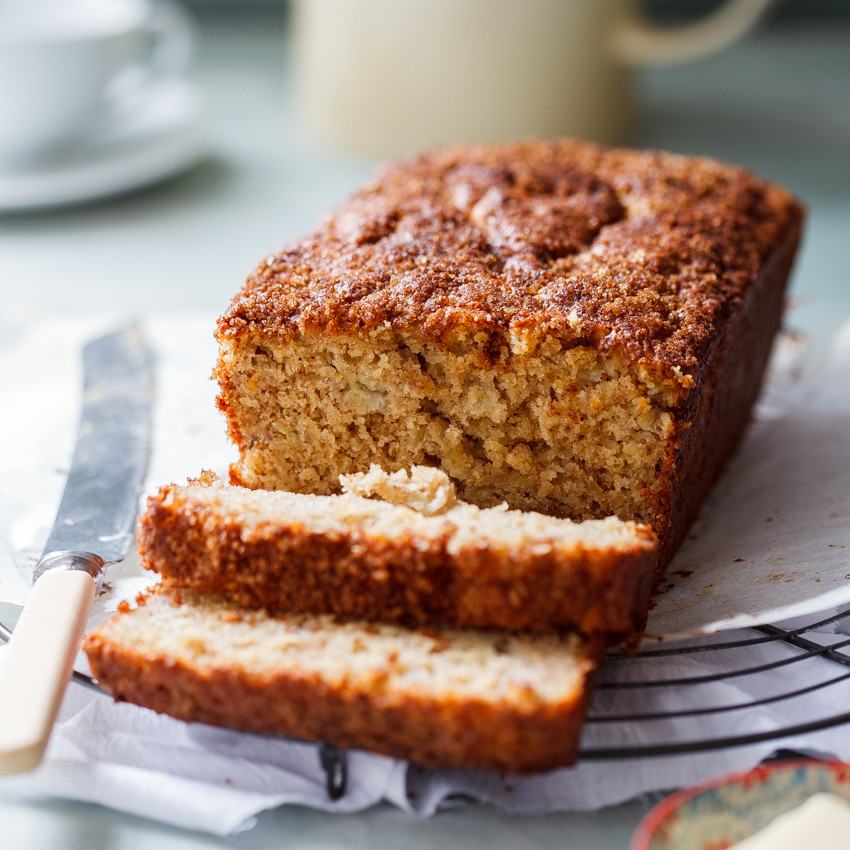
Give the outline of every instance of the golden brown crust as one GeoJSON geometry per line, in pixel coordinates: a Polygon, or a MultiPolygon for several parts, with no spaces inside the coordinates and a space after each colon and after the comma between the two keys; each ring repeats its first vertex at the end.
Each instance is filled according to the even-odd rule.
{"type": "MultiPolygon", "coordinates": [[[[567,765],[574,762],[594,668],[601,658],[601,644],[586,648],[582,685],[564,699],[524,707],[481,697],[460,696],[451,692],[412,693],[405,699],[390,699],[379,690],[369,691],[345,683],[332,685],[319,676],[283,671],[275,675],[253,673],[232,665],[205,665],[189,663],[183,658],[113,639],[109,622],[85,639],[85,648],[95,677],[117,700],[135,703],[184,721],[205,723],[253,732],[276,734],[306,740],[320,740],[343,747],[365,749],[429,766],[463,768],[525,773],[567,765]]],[[[247,613],[234,610],[234,618],[247,613]]],[[[162,587],[153,594],[170,592],[162,587]]]]}
{"type": "Polygon", "coordinates": [[[707,367],[721,323],[731,314],[776,245],[800,227],[801,209],[787,192],[738,169],[705,159],[601,148],[574,140],[438,151],[389,168],[334,212],[313,235],[294,243],[260,265],[219,323],[219,339],[252,331],[282,337],[321,327],[326,333],[362,332],[388,325],[398,332],[414,329],[428,340],[447,345],[454,332],[486,334],[486,348],[494,357],[513,335],[555,336],[566,345],[587,345],[619,352],[627,362],[645,362],[666,373],[679,368],[698,380],[707,367]]]}
{"type": "Polygon", "coordinates": [[[634,526],[630,541],[620,538],[606,544],[595,534],[567,550],[553,546],[492,547],[485,538],[457,547],[450,530],[428,538],[409,531],[388,536],[356,523],[343,530],[316,532],[299,520],[247,521],[244,511],[226,509],[193,497],[186,489],[172,484],[150,498],[138,532],[141,564],[180,585],[214,593],[222,593],[243,606],[276,610],[339,614],[371,620],[415,625],[439,623],[469,628],[497,628],[543,632],[568,628],[623,637],[644,624],[655,557],[655,538],[648,526],[634,526]]]}
{"type": "Polygon", "coordinates": [[[659,561],[655,578],[657,583],[698,513],[705,497],[735,450],[750,419],[752,407],[759,393],[765,368],[775,335],[781,324],[785,287],[796,251],[800,234],[798,227],[789,232],[776,246],[756,278],[742,295],[735,311],[719,330],[715,354],[710,362],[698,393],[692,394],[689,406],[682,412],[676,441],[672,444],[664,474],[667,481],[666,501],[662,502],[659,516],[664,522],[656,525],[660,540],[659,561]]]}

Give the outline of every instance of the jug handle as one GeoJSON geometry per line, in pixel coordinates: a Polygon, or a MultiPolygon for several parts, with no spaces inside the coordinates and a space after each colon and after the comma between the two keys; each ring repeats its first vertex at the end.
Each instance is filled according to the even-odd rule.
{"type": "Polygon", "coordinates": [[[698,21],[674,26],[657,26],[646,20],[637,8],[625,11],[615,25],[611,35],[610,46],[615,56],[624,64],[636,66],[670,65],[696,60],[718,52],[735,42],[756,24],[774,0],[729,0],[725,4],[698,21]]]}

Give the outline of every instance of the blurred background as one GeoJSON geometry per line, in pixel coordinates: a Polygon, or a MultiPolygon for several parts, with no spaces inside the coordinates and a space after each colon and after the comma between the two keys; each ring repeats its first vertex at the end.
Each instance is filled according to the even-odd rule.
{"type": "MultiPolygon", "coordinates": [[[[298,112],[293,72],[292,7],[285,0],[183,0],[193,20],[194,45],[184,77],[197,100],[197,134],[183,162],[147,184],[78,203],[9,203],[8,187],[21,176],[12,173],[0,174],[0,279],[7,316],[36,307],[71,315],[77,312],[221,311],[258,260],[315,225],[316,219],[372,173],[382,156],[331,144],[311,133],[298,112]]],[[[776,0],[749,33],[723,51],[686,64],[637,69],[632,76],[635,113],[625,144],[712,156],[745,166],[794,190],[811,208],[806,241],[794,280],[794,323],[822,331],[850,313],[845,242],[850,229],[850,3],[840,0],[776,0]]],[[[717,0],[647,0],[648,17],[667,26],[691,21],[720,7],[717,0]]]]}

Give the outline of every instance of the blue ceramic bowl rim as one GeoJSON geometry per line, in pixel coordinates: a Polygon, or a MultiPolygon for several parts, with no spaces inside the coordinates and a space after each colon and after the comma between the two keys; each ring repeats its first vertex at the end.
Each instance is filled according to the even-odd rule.
{"type": "Polygon", "coordinates": [[[658,803],[643,817],[632,836],[628,850],[649,850],[651,841],[659,825],[676,810],[698,796],[715,790],[723,786],[739,783],[745,780],[768,777],[775,774],[802,769],[813,769],[850,773],[850,763],[834,760],[825,760],[813,758],[792,758],[773,761],[761,764],[751,769],[727,774],[673,792],[658,803]]]}

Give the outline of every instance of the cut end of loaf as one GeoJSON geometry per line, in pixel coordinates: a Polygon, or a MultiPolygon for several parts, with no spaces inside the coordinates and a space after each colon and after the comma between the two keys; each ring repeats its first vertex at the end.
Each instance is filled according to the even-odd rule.
{"type": "Polygon", "coordinates": [[[374,463],[392,472],[418,463],[442,469],[451,477],[462,500],[486,507],[506,501],[511,507],[578,519],[616,515],[645,522],[654,521],[669,497],[663,486],[668,481],[675,430],[671,410],[683,389],[672,380],[652,378],[645,368],[586,348],[563,349],[553,338],[543,342],[532,354],[517,356],[504,351],[494,363],[472,338],[448,351],[404,335],[374,333],[362,337],[307,334],[284,342],[252,335],[223,340],[218,373],[222,388],[220,402],[242,455],[232,471],[234,481],[249,487],[329,494],[337,492],[339,475],[364,472],[374,463]]]}

